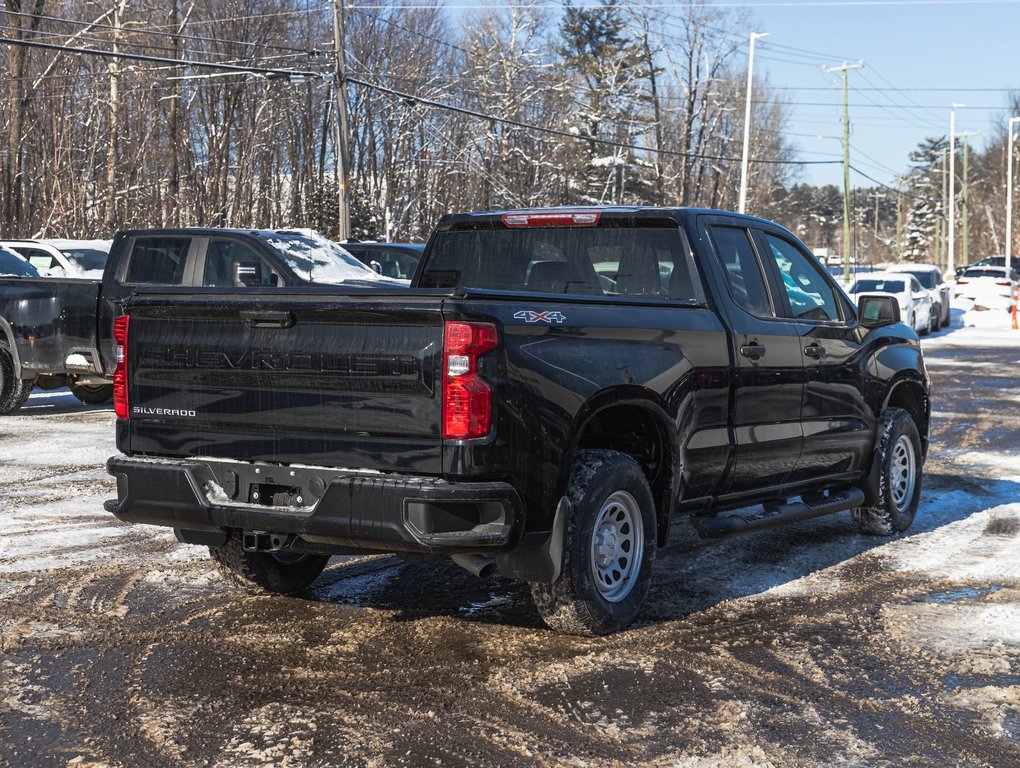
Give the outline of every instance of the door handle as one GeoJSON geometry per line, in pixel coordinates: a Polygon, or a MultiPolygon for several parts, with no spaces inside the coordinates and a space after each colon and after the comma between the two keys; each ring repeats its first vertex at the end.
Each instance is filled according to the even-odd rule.
{"type": "Polygon", "coordinates": [[[804,347],[804,353],[809,357],[817,359],[826,356],[826,349],[822,346],[817,344],[813,344],[808,346],[804,347]]]}
{"type": "Polygon", "coordinates": [[[766,352],[766,346],[755,343],[750,345],[745,345],[740,347],[740,353],[745,357],[752,360],[757,360],[764,356],[766,352]]]}
{"type": "Polygon", "coordinates": [[[269,328],[284,329],[293,327],[296,322],[294,315],[288,311],[257,311],[246,310],[239,313],[242,321],[250,327],[259,328],[269,328]]]}

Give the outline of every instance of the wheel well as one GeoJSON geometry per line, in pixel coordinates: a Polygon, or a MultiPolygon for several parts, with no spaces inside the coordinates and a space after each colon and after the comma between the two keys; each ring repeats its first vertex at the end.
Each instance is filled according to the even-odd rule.
{"type": "Polygon", "coordinates": [[[663,422],[651,409],[639,405],[627,404],[613,406],[598,412],[586,423],[578,438],[577,449],[606,449],[616,451],[632,457],[642,470],[649,483],[656,504],[659,539],[660,546],[664,544],[675,495],[673,447],[663,422]]]}
{"type": "Polygon", "coordinates": [[[927,449],[927,440],[929,425],[929,415],[928,398],[924,389],[919,383],[912,381],[903,381],[894,387],[885,406],[900,408],[908,412],[914,421],[926,453],[927,449]]]}

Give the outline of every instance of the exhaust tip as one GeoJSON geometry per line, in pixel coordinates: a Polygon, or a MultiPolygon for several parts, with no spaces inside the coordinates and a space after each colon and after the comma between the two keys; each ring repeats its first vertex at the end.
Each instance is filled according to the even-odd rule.
{"type": "Polygon", "coordinates": [[[488,578],[494,575],[497,567],[494,557],[474,554],[455,554],[450,557],[456,564],[480,578],[488,578]]]}

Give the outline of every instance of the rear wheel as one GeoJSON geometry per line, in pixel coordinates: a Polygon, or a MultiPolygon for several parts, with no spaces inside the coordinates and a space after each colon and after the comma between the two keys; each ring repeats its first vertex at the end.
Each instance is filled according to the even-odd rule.
{"type": "Polygon", "coordinates": [[[105,404],[111,402],[113,398],[113,384],[96,385],[72,384],[70,386],[72,394],[83,403],[87,404],[98,405],[105,404]]]}
{"type": "Polygon", "coordinates": [[[531,587],[533,599],[545,623],[552,629],[580,635],[601,635],[625,628],[635,619],[648,591],[656,548],[654,503],[647,480],[637,463],[629,456],[609,450],[580,451],[573,467],[568,492],[571,508],[561,574],[553,584],[533,583],[531,587]]]}
{"type": "Polygon", "coordinates": [[[211,557],[216,563],[221,573],[228,582],[250,592],[267,592],[279,594],[296,594],[305,590],[320,574],[328,562],[328,555],[298,553],[287,550],[272,553],[244,551],[237,534],[232,533],[224,544],[209,547],[211,557]]]}
{"type": "Polygon", "coordinates": [[[25,379],[16,376],[13,358],[8,348],[0,345],[0,415],[7,415],[15,412],[23,406],[30,396],[35,382],[35,378],[25,379]]]}
{"type": "Polygon", "coordinates": [[[898,408],[888,408],[884,419],[879,445],[880,478],[878,500],[874,506],[858,508],[853,511],[853,516],[862,532],[879,535],[889,535],[907,530],[914,520],[919,501],[922,475],[922,449],[916,425],[908,412],[898,408]]]}

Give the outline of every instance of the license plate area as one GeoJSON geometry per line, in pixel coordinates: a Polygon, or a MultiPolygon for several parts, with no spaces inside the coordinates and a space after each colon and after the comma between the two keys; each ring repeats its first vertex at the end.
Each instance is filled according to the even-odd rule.
{"type": "Polygon", "coordinates": [[[278,484],[269,482],[263,483],[251,483],[249,487],[249,503],[278,507],[295,507],[304,506],[305,495],[300,487],[296,486],[278,484]]]}

